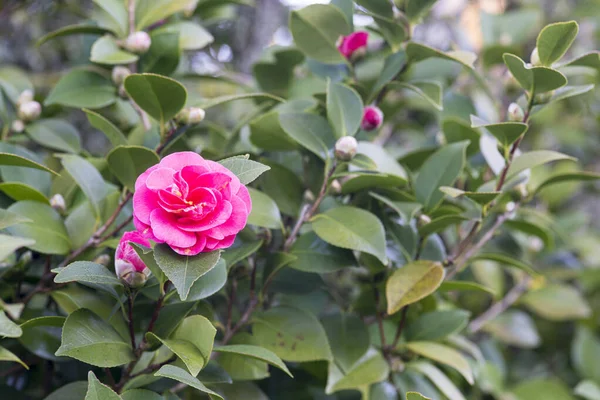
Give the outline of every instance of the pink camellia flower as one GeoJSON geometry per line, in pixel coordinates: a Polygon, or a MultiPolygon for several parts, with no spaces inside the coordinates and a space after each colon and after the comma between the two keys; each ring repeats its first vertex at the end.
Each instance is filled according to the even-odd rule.
{"type": "Polygon", "coordinates": [[[136,231],[130,231],[123,234],[115,253],[115,271],[118,277],[125,281],[131,286],[141,286],[146,280],[150,271],[130,244],[131,241],[146,247],[151,247],[150,241],[136,231]]]}
{"type": "Polygon", "coordinates": [[[232,172],[217,162],[207,160],[193,152],[180,152],[169,155],[140,175],[136,181],[133,202],[134,225],[146,237],[158,243],[166,243],[176,252],[183,255],[193,255],[231,246],[237,233],[245,227],[252,206],[248,190],[232,172]]]}
{"type": "Polygon", "coordinates": [[[368,106],[364,108],[363,117],[361,124],[361,128],[366,131],[371,131],[377,129],[382,125],[384,116],[382,111],[378,107],[374,106],[368,106]]]}
{"type": "Polygon", "coordinates": [[[340,41],[338,45],[338,48],[341,54],[349,60],[356,51],[361,49],[366,48],[368,39],[368,32],[363,31],[359,31],[351,34],[347,36],[342,36],[340,41]]]}

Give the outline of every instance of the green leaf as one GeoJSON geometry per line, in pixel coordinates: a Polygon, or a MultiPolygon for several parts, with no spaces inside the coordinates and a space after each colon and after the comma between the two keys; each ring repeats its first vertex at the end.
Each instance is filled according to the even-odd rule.
{"type": "Polygon", "coordinates": [[[159,21],[167,18],[174,14],[185,11],[196,6],[198,0],[138,0],[136,7],[136,30],[141,30],[159,21]]]}
{"type": "Polygon", "coordinates": [[[467,156],[471,156],[479,152],[480,132],[476,129],[471,128],[470,124],[456,117],[445,118],[442,124],[442,130],[448,143],[454,143],[467,140],[471,142],[467,148],[467,156]]]}
{"type": "Polygon", "coordinates": [[[524,348],[535,348],[539,346],[541,342],[535,323],[527,313],[519,310],[507,310],[495,318],[483,325],[482,330],[489,333],[500,341],[509,345],[524,348]]]}
{"type": "Polygon", "coordinates": [[[311,219],[313,229],[318,236],[326,242],[335,246],[353,250],[365,252],[373,255],[379,259],[382,263],[387,264],[387,258],[385,248],[385,233],[384,228],[380,220],[373,214],[367,211],[355,207],[343,206],[328,210],[324,213],[318,214],[311,219]]]}
{"type": "Polygon", "coordinates": [[[567,81],[566,77],[561,73],[553,69],[545,67],[530,67],[521,58],[506,52],[503,56],[504,61],[514,78],[518,81],[522,88],[531,93],[543,93],[554,90],[566,85],[567,81]]]}
{"type": "Polygon", "coordinates": [[[431,400],[430,398],[426,397],[421,394],[417,392],[407,392],[406,395],[406,400],[431,400]]]}
{"type": "Polygon", "coordinates": [[[281,229],[282,225],[280,213],[276,203],[267,195],[253,188],[248,188],[252,203],[252,209],[250,214],[248,217],[248,224],[249,224],[272,229],[281,229]]]}
{"type": "Polygon", "coordinates": [[[545,26],[539,34],[536,41],[539,57],[542,65],[550,67],[555,62],[559,60],[567,51],[577,36],[579,28],[577,22],[573,21],[569,21],[567,22],[558,22],[545,26]]]}
{"type": "Polygon", "coordinates": [[[456,350],[448,346],[433,342],[419,341],[421,342],[410,342],[404,345],[409,350],[417,354],[430,359],[449,366],[457,370],[471,385],[474,383],[474,379],[472,371],[466,358],[456,350]]]}
{"type": "Polygon", "coordinates": [[[46,42],[55,38],[77,34],[92,35],[102,35],[110,31],[106,28],[94,25],[79,24],[75,24],[62,27],[45,35],[36,42],[37,48],[46,42]]]}
{"type": "Polygon", "coordinates": [[[542,378],[535,378],[533,379],[523,380],[516,386],[512,388],[511,392],[515,399],[520,400],[540,399],[549,400],[574,400],[569,387],[564,383],[558,379],[542,378]]]}
{"type": "Polygon", "coordinates": [[[570,286],[558,284],[549,284],[549,285],[527,293],[521,299],[524,305],[537,314],[542,317],[554,321],[561,321],[587,318],[591,316],[592,310],[585,299],[578,290],[570,286]]]}
{"type": "Polygon", "coordinates": [[[143,389],[131,389],[133,390],[128,390],[124,392],[121,396],[123,400],[164,400],[164,398],[158,394],[152,391],[143,389]]]}
{"type": "Polygon", "coordinates": [[[84,399],[87,391],[88,386],[88,382],[84,381],[76,381],[65,385],[51,393],[48,397],[44,398],[44,400],[79,400],[84,399]]]}
{"type": "Polygon", "coordinates": [[[406,305],[414,303],[422,299],[435,291],[440,285],[444,278],[445,272],[443,268],[439,263],[431,261],[414,261],[396,269],[388,279],[386,285],[387,311],[390,315],[397,312],[406,305]]]}
{"type": "Polygon", "coordinates": [[[121,131],[110,121],[101,115],[93,111],[87,109],[83,109],[86,115],[91,126],[103,132],[114,147],[127,144],[127,139],[121,131]]]}
{"type": "Polygon", "coordinates": [[[246,345],[240,344],[242,345],[230,345],[218,347],[214,349],[215,352],[226,353],[231,353],[245,356],[266,362],[280,369],[293,378],[293,376],[286,366],[276,354],[269,350],[258,346],[246,345]]]}
{"type": "Polygon", "coordinates": [[[87,309],[82,308],[75,311],[68,316],[63,327],[62,339],[60,348],[56,352],[56,356],[67,356],[92,365],[100,367],[113,367],[125,364],[135,359],[131,348],[131,344],[121,337],[117,331],[94,313],[87,309]]]}
{"type": "Polygon", "coordinates": [[[228,95],[212,98],[202,102],[197,105],[205,110],[206,109],[225,104],[233,101],[249,99],[254,99],[273,100],[279,102],[284,102],[285,100],[277,96],[267,93],[246,93],[244,94],[228,95]]]}
{"type": "Polygon", "coordinates": [[[48,317],[40,317],[31,319],[25,322],[21,326],[23,333],[18,341],[30,352],[43,359],[55,361],[64,361],[64,358],[56,357],[54,353],[60,347],[61,331],[65,321],[65,317],[50,316],[48,317]]]}
{"type": "Polygon", "coordinates": [[[58,283],[77,282],[82,282],[113,285],[121,285],[121,281],[110,271],[103,265],[87,261],[76,261],[61,269],[59,273],[54,278],[54,282],[58,283]]]}
{"type": "Polygon", "coordinates": [[[11,212],[7,210],[0,209],[0,230],[18,224],[23,223],[32,222],[32,220],[24,216],[11,212]]]}
{"type": "Polygon", "coordinates": [[[121,400],[121,397],[110,388],[100,382],[92,371],[88,371],[88,389],[84,400],[121,400]]]}
{"type": "Polygon", "coordinates": [[[375,383],[383,381],[386,379],[390,372],[388,363],[382,355],[372,347],[364,355],[361,359],[357,361],[353,368],[345,376],[334,363],[330,363],[328,372],[327,385],[325,390],[327,395],[338,391],[350,389],[357,389],[375,383]]]}
{"type": "Polygon", "coordinates": [[[576,181],[594,181],[600,179],[600,174],[589,172],[571,172],[569,173],[565,173],[554,175],[548,178],[538,185],[533,191],[534,193],[538,193],[544,188],[558,183],[576,181]]]}
{"type": "Polygon", "coordinates": [[[182,300],[186,300],[190,291],[192,284],[202,276],[211,270],[217,263],[220,257],[220,251],[215,251],[207,253],[201,253],[195,256],[185,256],[177,254],[167,244],[159,244],[154,249],[154,256],[157,263],[161,269],[173,284],[179,295],[182,300]]]}
{"type": "Polygon", "coordinates": [[[101,11],[100,15],[95,16],[97,20],[100,19],[100,25],[106,27],[112,31],[118,36],[121,37],[126,36],[128,29],[128,14],[124,3],[119,0],[92,0],[98,6],[101,11]]]}
{"type": "MultiPolygon", "coordinates": [[[[0,87],[5,93],[12,103],[16,103],[21,93],[25,90],[34,90],[33,85],[28,76],[24,71],[16,67],[10,66],[5,66],[0,68],[0,87]]],[[[0,104],[3,104],[3,97],[0,97],[0,104]]]]}
{"type": "Polygon", "coordinates": [[[316,317],[306,311],[287,306],[277,306],[267,311],[255,314],[253,318],[253,333],[258,345],[272,351],[283,360],[294,362],[300,362],[320,360],[332,360],[332,355],[325,331],[316,317]]]}
{"type": "Polygon", "coordinates": [[[559,160],[576,160],[575,158],[558,152],[547,150],[539,150],[523,153],[515,158],[511,164],[507,173],[507,180],[517,175],[523,171],[546,163],[559,160]]]}
{"type": "Polygon", "coordinates": [[[487,293],[493,295],[497,293],[488,287],[475,282],[461,281],[445,281],[439,287],[438,291],[442,292],[459,291],[475,291],[487,293]]]}
{"type": "Polygon", "coordinates": [[[180,83],[173,79],[159,75],[146,73],[144,74],[132,74],[127,77],[124,82],[124,86],[127,92],[136,103],[153,118],[163,125],[180,111],[186,103],[187,93],[186,89],[180,83]]]}
{"type": "Polygon", "coordinates": [[[488,204],[495,200],[502,192],[466,192],[462,190],[451,187],[443,186],[438,189],[445,194],[453,198],[457,198],[463,196],[468,198],[483,206],[488,204]]]}
{"type": "Polygon", "coordinates": [[[591,51],[575,58],[575,59],[568,61],[560,67],[573,66],[579,66],[600,70],[600,51],[591,51]]]}
{"type": "Polygon", "coordinates": [[[283,113],[279,115],[279,121],[284,131],[293,139],[298,143],[319,157],[324,160],[329,158],[329,149],[333,147],[335,140],[334,134],[328,122],[322,117],[318,115],[306,113],[283,113]]]}
{"type": "Polygon", "coordinates": [[[296,257],[289,265],[289,267],[305,272],[324,273],[332,272],[349,267],[356,266],[356,261],[351,252],[335,247],[331,246],[321,239],[313,232],[307,232],[299,237],[294,243],[289,253],[296,257]]]}
{"type": "Polygon", "coordinates": [[[443,310],[428,312],[421,315],[406,327],[406,337],[408,342],[419,341],[434,341],[442,339],[450,335],[460,332],[467,326],[471,312],[459,309],[452,310],[443,310]]]}
{"type": "Polygon", "coordinates": [[[135,183],[138,177],[150,167],[159,163],[160,159],[158,155],[153,151],[147,148],[139,146],[119,146],[111,150],[107,156],[107,162],[110,169],[120,182],[131,191],[135,191],[135,183]]]}
{"type": "MultiPolygon", "coordinates": [[[[365,156],[371,159],[376,165],[376,171],[387,174],[401,179],[396,179],[396,183],[395,186],[400,186],[403,182],[407,180],[408,176],[405,170],[385,148],[377,144],[365,141],[360,141],[358,144],[357,154],[365,156]]],[[[353,167],[349,169],[354,172],[355,168],[353,167]]]]}
{"type": "Polygon", "coordinates": [[[27,134],[37,143],[48,148],[78,154],[81,150],[81,140],[78,131],[70,124],[63,120],[55,119],[42,119],[27,125],[26,130],[27,134]]]}
{"type": "Polygon", "coordinates": [[[90,162],[83,158],[75,155],[63,155],[61,158],[62,165],[75,181],[92,205],[94,209],[98,221],[101,215],[101,201],[108,195],[108,189],[101,174],[90,162]]]}
{"type": "Polygon", "coordinates": [[[528,126],[526,123],[516,122],[507,122],[493,123],[491,124],[471,114],[471,126],[474,128],[482,128],[484,129],[497,139],[500,144],[505,147],[509,147],[511,145],[528,130],[528,126]]]}
{"type": "Polygon", "coordinates": [[[565,86],[556,90],[548,102],[549,103],[555,102],[590,92],[594,89],[595,85],[589,84],[590,85],[565,86]]]}
{"type": "Polygon", "coordinates": [[[235,174],[240,180],[242,184],[246,185],[252,182],[265,172],[271,169],[271,167],[249,159],[249,154],[244,156],[237,156],[224,159],[218,162],[235,174]]]}
{"type": "Polygon", "coordinates": [[[442,186],[452,186],[461,173],[465,163],[466,153],[468,142],[464,141],[445,146],[438,150],[426,160],[420,170],[415,182],[415,192],[417,200],[423,205],[426,211],[435,208],[443,198],[443,193],[438,189],[442,186]]]}
{"type": "Polygon", "coordinates": [[[392,82],[388,84],[388,87],[395,89],[408,89],[420,96],[429,103],[437,110],[439,111],[443,110],[442,96],[443,92],[442,87],[439,82],[425,80],[423,81],[401,82],[392,82]]]}
{"type": "Polygon", "coordinates": [[[334,360],[337,365],[343,373],[349,373],[369,349],[370,343],[369,331],[363,321],[355,315],[339,314],[327,315],[321,320],[328,337],[334,360]]]}
{"type": "Polygon", "coordinates": [[[505,221],[504,226],[510,230],[515,231],[522,232],[530,236],[536,236],[542,240],[546,248],[552,248],[554,244],[554,239],[552,231],[549,229],[525,220],[519,219],[513,219],[505,221]]]}
{"type": "Polygon", "coordinates": [[[419,235],[424,238],[432,234],[443,231],[451,226],[457,225],[469,219],[459,215],[445,215],[434,219],[430,222],[418,228],[419,235]]]}
{"type": "Polygon", "coordinates": [[[416,42],[409,42],[406,48],[406,52],[410,61],[415,62],[421,61],[430,58],[440,58],[456,62],[470,69],[473,69],[473,65],[476,59],[476,55],[470,52],[464,51],[455,51],[443,52],[416,42]]]}
{"type": "Polygon", "coordinates": [[[29,238],[25,238],[0,234],[0,260],[4,260],[16,250],[22,247],[32,247],[37,242],[34,240],[29,238]]]}
{"type": "Polygon", "coordinates": [[[0,336],[4,337],[15,338],[20,337],[23,332],[20,326],[15,323],[9,319],[4,311],[0,311],[0,336]]]}
{"type": "Polygon", "coordinates": [[[138,56],[123,50],[119,46],[113,36],[109,35],[105,35],[95,41],[91,48],[91,52],[90,61],[101,64],[110,65],[119,65],[133,63],[138,60],[138,56]]]}
{"type": "Polygon", "coordinates": [[[161,288],[168,279],[164,273],[160,268],[156,262],[152,249],[146,247],[134,242],[128,242],[136,252],[140,258],[148,268],[152,274],[158,281],[161,286],[161,288]]]}
{"type": "Polygon", "coordinates": [[[141,72],[150,73],[167,76],[173,74],[180,62],[181,52],[179,45],[180,38],[178,32],[159,32],[153,31],[151,34],[151,45],[147,52],[142,55],[140,60],[141,72]]]}
{"type": "Polygon", "coordinates": [[[360,96],[354,89],[339,83],[334,83],[330,80],[327,86],[327,97],[326,101],[327,113],[327,117],[330,124],[333,128],[336,138],[347,136],[354,136],[358,130],[362,121],[364,105],[360,96]]]}
{"type": "MultiPolygon", "coordinates": [[[[220,366],[230,375],[232,380],[236,381],[253,380],[260,380],[269,377],[268,364],[255,358],[239,355],[232,353],[224,353],[218,355],[217,359],[220,366]]],[[[246,332],[242,332],[234,335],[229,343],[233,345],[250,345],[258,347],[256,339],[251,334],[246,332]]]]}
{"type": "Polygon", "coordinates": [[[224,400],[222,396],[204,386],[199,380],[181,368],[171,365],[163,365],[155,374],[155,376],[163,377],[175,380],[181,382],[198,390],[209,395],[213,399],[217,399],[224,400]]]}
{"type": "Polygon", "coordinates": [[[421,209],[422,207],[419,203],[403,201],[394,201],[386,197],[373,192],[369,192],[369,195],[385,204],[393,210],[399,214],[399,215],[404,221],[408,221],[412,220],[421,209]]]}
{"type": "Polygon", "coordinates": [[[337,48],[336,43],[340,36],[350,34],[350,28],[341,10],[335,6],[329,5],[314,4],[299,10],[291,12],[289,23],[289,27],[297,47],[308,56],[320,62],[328,64],[340,64],[346,61],[337,48]]]}
{"type": "Polygon", "coordinates": [[[473,257],[472,261],[481,260],[489,260],[497,262],[503,264],[509,265],[523,271],[527,273],[533,277],[539,276],[539,273],[533,269],[531,265],[521,260],[514,258],[509,255],[500,253],[481,253],[474,257],[473,257]]]}
{"type": "Polygon", "coordinates": [[[47,167],[29,159],[15,154],[0,152],[0,165],[8,166],[12,166],[37,169],[48,172],[57,176],[59,174],[52,170],[47,167]]]}
{"type": "Polygon", "coordinates": [[[465,400],[465,398],[454,384],[445,374],[432,364],[422,361],[408,363],[407,367],[411,370],[417,371],[424,375],[435,384],[436,387],[450,400],[465,400]]]}
{"type": "Polygon", "coordinates": [[[372,102],[379,93],[387,84],[395,79],[405,66],[407,61],[407,56],[405,51],[401,50],[399,52],[393,53],[386,57],[383,68],[371,90],[371,93],[369,97],[369,103],[372,102]]]}
{"type": "Polygon", "coordinates": [[[575,387],[574,392],[577,395],[587,400],[600,400],[600,386],[593,381],[589,380],[586,380],[581,382],[575,387]]]}
{"type": "Polygon", "coordinates": [[[600,366],[597,361],[600,356],[600,340],[594,333],[594,332],[587,327],[581,325],[577,327],[574,338],[571,345],[571,355],[572,363],[579,375],[583,378],[593,380],[597,382],[600,378],[600,366]]]}
{"type": "Polygon", "coordinates": [[[261,161],[271,168],[268,173],[260,177],[259,184],[263,192],[273,199],[282,213],[291,216],[296,216],[302,205],[303,200],[304,186],[301,179],[297,174],[287,167],[264,158],[261,158],[261,161]]]}
{"type": "Polygon", "coordinates": [[[57,104],[68,107],[96,109],[104,107],[114,103],[117,99],[115,87],[109,79],[97,72],[91,70],[79,69],[74,69],[62,77],[46,98],[44,102],[46,106],[57,104]]]}
{"type": "Polygon", "coordinates": [[[29,245],[32,250],[45,254],[67,254],[71,248],[71,243],[61,217],[57,212],[48,205],[39,202],[31,201],[21,201],[11,205],[7,210],[10,212],[20,215],[32,221],[26,222],[7,228],[8,232],[12,235],[34,240],[35,244],[29,245]]]}
{"type": "Polygon", "coordinates": [[[171,23],[164,25],[157,29],[153,30],[153,34],[158,34],[166,32],[171,33],[177,33],[179,38],[179,47],[184,50],[199,50],[211,44],[214,40],[213,36],[208,31],[198,24],[194,22],[184,21],[178,21],[180,22],[171,23]]]}
{"type": "Polygon", "coordinates": [[[264,242],[263,240],[257,240],[247,243],[245,243],[238,247],[231,247],[227,249],[223,252],[222,257],[226,262],[228,269],[251,255],[255,253],[260,249],[264,242]]]}
{"type": "Polygon", "coordinates": [[[437,0],[407,0],[405,8],[405,12],[408,19],[412,22],[414,22],[419,20],[426,15],[429,10],[437,0]]]}
{"type": "Polygon", "coordinates": [[[227,279],[227,265],[224,259],[222,257],[214,268],[201,277],[193,283],[186,301],[197,301],[208,297],[216,293],[225,286],[227,279]]]}

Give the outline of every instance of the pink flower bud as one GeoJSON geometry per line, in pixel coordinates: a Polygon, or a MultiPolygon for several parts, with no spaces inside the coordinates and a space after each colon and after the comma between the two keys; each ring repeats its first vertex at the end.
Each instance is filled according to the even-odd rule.
{"type": "Polygon", "coordinates": [[[116,251],[115,256],[115,271],[117,275],[121,279],[131,287],[138,287],[143,285],[147,279],[150,272],[149,270],[129,242],[133,242],[147,247],[151,246],[150,242],[137,231],[124,232],[116,251]]]}
{"type": "Polygon", "coordinates": [[[147,32],[142,31],[138,31],[133,33],[127,37],[124,44],[124,48],[134,53],[141,54],[145,53],[149,48],[151,44],[151,39],[147,32]]]}
{"type": "Polygon", "coordinates": [[[366,49],[368,38],[368,32],[362,31],[358,31],[360,32],[355,32],[347,36],[342,36],[340,40],[338,45],[338,49],[343,56],[349,59],[359,50],[366,49]]]}
{"type": "Polygon", "coordinates": [[[361,124],[361,128],[366,131],[371,131],[377,129],[382,125],[384,116],[382,111],[378,107],[374,106],[368,106],[364,108],[363,119],[361,124]]]}

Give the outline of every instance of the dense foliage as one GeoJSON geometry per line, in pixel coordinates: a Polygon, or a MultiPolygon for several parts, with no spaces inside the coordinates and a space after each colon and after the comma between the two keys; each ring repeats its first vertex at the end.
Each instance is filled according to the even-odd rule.
{"type": "Polygon", "coordinates": [[[0,398],[5,399],[167,400],[182,399],[500,399],[600,400],[600,343],[597,308],[600,286],[598,240],[587,215],[568,203],[575,194],[592,191],[600,176],[583,168],[594,160],[582,146],[598,127],[587,111],[594,108],[594,84],[600,69],[600,54],[576,41],[580,26],[573,20],[540,25],[540,10],[515,8],[502,15],[482,14],[484,44],[480,55],[462,50],[441,51],[413,38],[436,1],[337,0],[292,11],[288,22],[294,46],[266,48],[264,57],[253,65],[253,79],[228,71],[203,76],[186,69],[185,55],[219,42],[204,25],[223,7],[238,7],[241,1],[155,0],[96,0],[86,19],[38,38],[41,48],[81,34],[90,44],[89,63],[73,65],[49,88],[38,88],[27,72],[15,66],[0,66],[0,261],[0,398]],[[102,146],[87,146],[89,137],[103,135],[102,146]],[[355,14],[369,26],[353,27],[355,14]]]}

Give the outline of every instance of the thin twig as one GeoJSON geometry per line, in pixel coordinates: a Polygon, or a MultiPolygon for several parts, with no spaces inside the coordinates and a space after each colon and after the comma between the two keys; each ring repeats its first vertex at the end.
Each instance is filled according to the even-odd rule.
{"type": "Polygon", "coordinates": [[[384,329],[383,324],[383,320],[380,310],[379,312],[380,298],[380,294],[378,289],[374,285],[373,289],[375,300],[375,305],[376,309],[375,310],[378,327],[379,333],[380,334],[381,348],[386,348],[386,338],[384,329]]]}
{"type": "Polygon", "coordinates": [[[134,326],[133,313],[133,307],[134,299],[133,294],[129,294],[128,299],[128,324],[130,337],[132,348],[132,349],[136,349],[137,347],[136,343],[134,326]]]}
{"type": "Polygon", "coordinates": [[[390,347],[391,350],[395,349],[400,339],[406,322],[408,310],[409,306],[407,304],[402,310],[401,318],[396,330],[395,336],[393,341],[390,347]]]}
{"type": "Polygon", "coordinates": [[[112,387],[110,388],[115,388],[117,385],[116,380],[115,382],[114,377],[108,367],[105,367],[104,370],[106,376],[107,376],[109,384],[112,387]]]}

